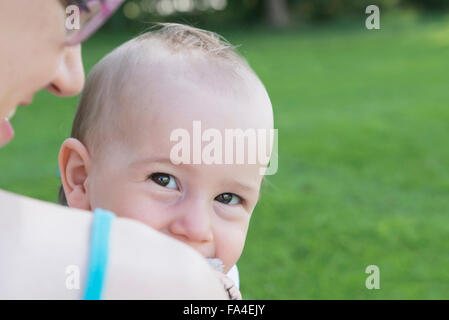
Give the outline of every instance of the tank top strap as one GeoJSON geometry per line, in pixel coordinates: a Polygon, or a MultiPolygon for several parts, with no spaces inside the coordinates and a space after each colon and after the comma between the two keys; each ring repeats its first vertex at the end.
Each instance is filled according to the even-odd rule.
{"type": "Polygon", "coordinates": [[[87,279],[86,288],[84,296],[84,300],[97,300],[101,299],[104,286],[107,268],[109,251],[109,242],[111,225],[115,215],[107,210],[97,209],[94,212],[93,224],[91,232],[90,251],[87,274],[87,279]]]}

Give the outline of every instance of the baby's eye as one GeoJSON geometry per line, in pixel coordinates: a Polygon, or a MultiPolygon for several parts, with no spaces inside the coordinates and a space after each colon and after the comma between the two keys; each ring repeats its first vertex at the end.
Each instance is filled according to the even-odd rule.
{"type": "Polygon", "coordinates": [[[159,185],[167,188],[174,189],[178,189],[178,187],[176,181],[174,177],[168,174],[162,173],[153,173],[155,174],[151,174],[149,178],[159,185]]]}
{"type": "Polygon", "coordinates": [[[225,193],[221,194],[216,197],[215,198],[216,201],[226,204],[232,205],[236,204],[240,204],[242,200],[240,197],[232,193],[225,193]]]}

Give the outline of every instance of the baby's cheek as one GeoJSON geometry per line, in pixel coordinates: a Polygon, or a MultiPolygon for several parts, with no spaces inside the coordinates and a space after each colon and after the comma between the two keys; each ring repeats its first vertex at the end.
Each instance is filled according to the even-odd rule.
{"type": "Polygon", "coordinates": [[[169,219],[170,215],[167,208],[161,205],[156,201],[145,195],[145,193],[141,194],[137,190],[129,194],[125,193],[117,197],[119,200],[115,202],[116,215],[139,221],[152,228],[163,233],[166,230],[169,223],[169,219]]]}
{"type": "Polygon", "coordinates": [[[126,190],[126,186],[123,182],[103,180],[101,179],[92,185],[93,203],[91,204],[95,207],[98,207],[109,210],[115,213],[117,216],[135,219],[140,215],[136,214],[142,209],[139,201],[137,195],[126,190]]]}
{"type": "Polygon", "coordinates": [[[244,246],[246,238],[246,228],[237,228],[234,230],[223,230],[226,232],[221,232],[219,237],[216,241],[215,246],[216,252],[216,256],[223,261],[225,267],[224,272],[226,273],[230,270],[232,266],[236,264],[242,253],[244,246]]]}

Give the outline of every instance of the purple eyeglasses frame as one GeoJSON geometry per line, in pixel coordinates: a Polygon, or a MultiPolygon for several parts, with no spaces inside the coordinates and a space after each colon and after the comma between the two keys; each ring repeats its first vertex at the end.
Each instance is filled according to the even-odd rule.
{"type": "MultiPolygon", "coordinates": [[[[91,19],[88,23],[81,27],[82,28],[72,35],[65,41],[64,46],[73,46],[81,43],[91,36],[94,32],[98,30],[108,19],[120,6],[125,0],[87,0],[91,2],[101,3],[101,8],[91,19]]],[[[83,13],[83,9],[79,7],[81,15],[83,13]]]]}

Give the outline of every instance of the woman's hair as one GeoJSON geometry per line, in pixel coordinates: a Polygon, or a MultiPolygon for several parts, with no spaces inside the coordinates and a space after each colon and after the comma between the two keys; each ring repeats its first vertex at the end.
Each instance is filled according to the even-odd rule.
{"type": "MultiPolygon", "coordinates": [[[[89,72],[72,126],[71,137],[77,139],[83,143],[92,155],[96,153],[105,143],[112,142],[117,135],[114,131],[120,131],[119,117],[121,93],[142,66],[141,62],[152,59],[160,63],[161,55],[156,52],[162,48],[174,54],[198,54],[213,62],[217,62],[224,67],[233,78],[248,79],[248,76],[260,83],[260,81],[246,62],[227,41],[217,34],[182,24],[161,23],[151,30],[125,43],[107,55],[89,72]]],[[[62,184],[59,190],[59,204],[68,205],[62,184]]],[[[233,84],[234,87],[241,89],[241,84],[233,84]]]]}

